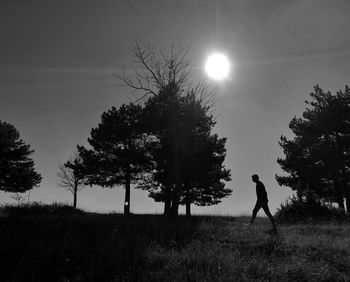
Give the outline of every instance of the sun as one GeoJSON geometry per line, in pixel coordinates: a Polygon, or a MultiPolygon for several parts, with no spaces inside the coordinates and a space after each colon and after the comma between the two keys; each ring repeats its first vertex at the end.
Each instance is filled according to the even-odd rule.
{"type": "Polygon", "coordinates": [[[205,70],[209,77],[215,80],[222,80],[228,77],[231,68],[230,63],[228,59],[224,54],[220,53],[214,53],[209,56],[206,62],[205,66],[205,70]]]}

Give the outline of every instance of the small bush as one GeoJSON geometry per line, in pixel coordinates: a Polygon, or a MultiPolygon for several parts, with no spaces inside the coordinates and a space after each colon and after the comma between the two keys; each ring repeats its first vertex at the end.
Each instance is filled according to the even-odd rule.
{"type": "Polygon", "coordinates": [[[275,215],[276,220],[280,223],[308,222],[313,221],[332,220],[343,221],[345,218],[345,213],[342,211],[336,208],[318,201],[312,202],[308,202],[305,200],[298,199],[298,198],[294,196],[290,198],[285,202],[281,204],[277,211],[275,215]]]}
{"type": "Polygon", "coordinates": [[[38,202],[32,202],[32,203],[17,205],[11,205],[7,204],[0,207],[0,214],[8,216],[25,216],[46,215],[63,215],[75,213],[84,213],[83,211],[61,203],[45,204],[38,202]]]}

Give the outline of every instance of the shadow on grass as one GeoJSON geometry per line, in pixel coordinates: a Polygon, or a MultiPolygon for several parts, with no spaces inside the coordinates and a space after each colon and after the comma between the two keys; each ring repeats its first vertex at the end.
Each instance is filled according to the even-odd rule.
{"type": "Polygon", "coordinates": [[[0,219],[0,281],[122,281],[129,280],[138,281],[149,280],[144,276],[149,272],[146,254],[150,244],[156,244],[165,248],[172,248],[181,249],[193,239],[196,234],[197,227],[203,219],[202,217],[194,217],[190,218],[180,217],[176,220],[171,221],[167,218],[160,215],[132,215],[127,217],[116,214],[109,215],[87,214],[80,212],[74,212],[64,207],[59,211],[53,207],[50,212],[43,213],[44,207],[33,207],[39,213],[35,214],[33,209],[28,212],[12,210],[12,215],[0,219]]]}

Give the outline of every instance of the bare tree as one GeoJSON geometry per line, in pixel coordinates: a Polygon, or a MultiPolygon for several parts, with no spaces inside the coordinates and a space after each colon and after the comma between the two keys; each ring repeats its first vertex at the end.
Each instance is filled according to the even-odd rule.
{"type": "Polygon", "coordinates": [[[21,196],[21,193],[16,193],[10,197],[15,200],[16,200],[18,206],[20,206],[24,204],[25,202],[25,198],[22,194],[21,196]]]}
{"type": "Polygon", "coordinates": [[[124,70],[122,74],[118,74],[114,75],[123,83],[120,85],[130,87],[133,93],[140,92],[142,93],[141,97],[137,97],[139,101],[148,95],[157,95],[159,91],[167,88],[171,85],[176,85],[179,90],[183,90],[186,86],[189,87],[190,69],[190,61],[186,59],[187,55],[187,51],[175,51],[174,43],[170,45],[170,54],[165,54],[161,51],[157,54],[154,49],[154,46],[148,45],[142,47],[136,39],[135,41],[135,45],[131,50],[135,63],[132,74],[124,70]]]}
{"type": "Polygon", "coordinates": [[[60,164],[57,174],[59,181],[58,186],[64,188],[69,191],[73,194],[73,207],[76,208],[77,202],[77,197],[78,191],[80,191],[84,186],[85,177],[82,171],[82,159],[77,152],[64,164],[60,164]]]}
{"type": "Polygon", "coordinates": [[[149,44],[142,47],[137,40],[134,40],[134,47],[130,49],[134,60],[134,65],[129,72],[123,66],[123,72],[113,75],[122,82],[119,86],[128,87],[135,96],[135,103],[144,101],[146,97],[159,94],[160,92],[171,88],[180,93],[195,92],[199,101],[210,110],[216,105],[215,91],[210,87],[206,81],[200,81],[194,85],[191,81],[191,73],[193,69],[191,65],[191,61],[187,59],[188,51],[180,50],[176,51],[174,42],[170,46],[170,50],[167,55],[162,51],[156,52],[154,46],[149,44]]]}

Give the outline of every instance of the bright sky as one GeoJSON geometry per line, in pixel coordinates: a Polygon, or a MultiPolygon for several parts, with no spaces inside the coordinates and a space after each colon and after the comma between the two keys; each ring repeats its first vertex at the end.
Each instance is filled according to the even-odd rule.
{"type": "MultiPolygon", "coordinates": [[[[217,125],[215,130],[222,137],[227,137],[227,153],[226,166],[232,170],[232,181],[226,185],[234,190],[231,196],[217,206],[192,209],[196,213],[235,215],[251,213],[255,200],[255,188],[250,175],[257,173],[267,188],[271,209],[275,210],[291,193],[289,188],[279,187],[275,179],[275,174],[281,174],[275,159],[283,156],[277,142],[281,134],[289,134],[288,125],[293,115],[300,115],[305,107],[304,101],[317,82],[324,89],[335,91],[349,84],[350,70],[350,2],[346,0],[309,0],[305,1],[275,0],[216,1],[208,0],[151,0],[105,1],[1,0],[0,8],[0,120],[13,124],[19,131],[24,141],[30,144],[35,151],[33,156],[38,171],[44,176],[40,187],[31,191],[29,200],[48,202],[58,201],[71,202],[72,198],[70,193],[57,187],[56,175],[58,164],[67,160],[74,151],[77,144],[86,144],[92,127],[96,127],[102,113],[114,105],[119,106],[131,97],[128,89],[119,87],[113,73],[120,71],[122,66],[132,67],[131,49],[135,37],[141,42],[154,44],[159,49],[167,50],[172,41],[180,48],[187,49],[195,69],[194,78],[205,78],[204,64],[208,55],[215,51],[223,52],[236,63],[230,78],[217,84],[217,125]]],[[[124,195],[122,188],[104,189],[87,187],[78,197],[78,207],[93,211],[122,211],[124,195]]],[[[146,192],[133,190],[131,196],[131,210],[136,213],[148,213],[161,212],[163,207],[147,197],[146,192]]],[[[0,193],[0,203],[13,202],[10,194],[0,193]]]]}

